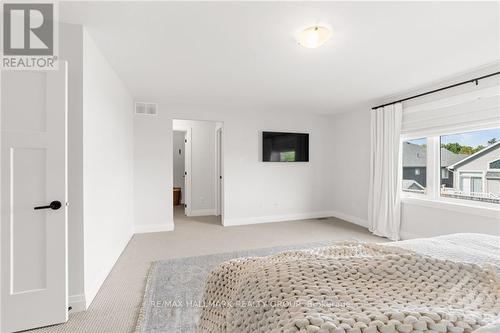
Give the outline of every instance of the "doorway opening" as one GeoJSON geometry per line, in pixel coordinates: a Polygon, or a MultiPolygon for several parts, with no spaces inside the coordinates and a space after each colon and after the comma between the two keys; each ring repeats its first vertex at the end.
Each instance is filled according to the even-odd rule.
{"type": "Polygon", "coordinates": [[[186,173],[185,152],[185,148],[187,140],[187,131],[173,131],[173,202],[174,206],[179,206],[184,207],[186,202],[185,197],[186,192],[185,181],[186,173]]]}
{"type": "Polygon", "coordinates": [[[174,222],[177,227],[184,224],[193,222],[223,225],[224,213],[224,181],[223,172],[224,168],[223,139],[223,122],[174,119],[172,125],[173,135],[172,139],[173,145],[172,169],[173,173],[173,202],[174,222]]]}

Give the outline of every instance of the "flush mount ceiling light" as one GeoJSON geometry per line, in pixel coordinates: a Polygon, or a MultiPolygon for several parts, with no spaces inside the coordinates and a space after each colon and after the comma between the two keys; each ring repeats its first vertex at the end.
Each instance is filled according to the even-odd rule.
{"type": "Polygon", "coordinates": [[[296,38],[298,43],[302,46],[308,48],[316,48],[323,45],[331,36],[331,30],[327,27],[319,25],[315,25],[307,28],[303,30],[298,33],[296,38]]]}

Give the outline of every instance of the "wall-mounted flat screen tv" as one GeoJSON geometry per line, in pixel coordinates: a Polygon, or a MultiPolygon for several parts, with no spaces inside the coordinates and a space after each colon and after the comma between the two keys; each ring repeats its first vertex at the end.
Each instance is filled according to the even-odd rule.
{"type": "Polygon", "coordinates": [[[270,132],[264,131],[262,138],[263,146],[262,150],[263,154],[262,158],[264,162],[309,162],[309,134],[303,133],[270,132]]]}

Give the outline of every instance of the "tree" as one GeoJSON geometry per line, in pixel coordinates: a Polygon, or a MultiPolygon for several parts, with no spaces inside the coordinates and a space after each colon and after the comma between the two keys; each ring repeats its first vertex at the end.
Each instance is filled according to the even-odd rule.
{"type": "Polygon", "coordinates": [[[457,154],[461,154],[470,155],[475,153],[485,148],[483,145],[479,145],[475,147],[463,145],[460,144],[455,142],[456,143],[453,143],[441,144],[441,147],[446,149],[453,153],[457,154]]]}
{"type": "Polygon", "coordinates": [[[460,151],[462,147],[459,143],[449,143],[445,144],[442,144],[442,147],[456,154],[458,154],[460,151]]]}
{"type": "Polygon", "coordinates": [[[491,145],[497,142],[497,139],[495,138],[491,138],[493,139],[488,140],[488,145],[491,145]]]}
{"type": "Polygon", "coordinates": [[[474,150],[474,153],[479,151],[485,148],[486,147],[482,145],[478,145],[474,150]]]}
{"type": "Polygon", "coordinates": [[[472,154],[476,151],[473,150],[475,149],[470,146],[461,146],[461,148],[459,152],[461,154],[471,155],[472,154]]]}

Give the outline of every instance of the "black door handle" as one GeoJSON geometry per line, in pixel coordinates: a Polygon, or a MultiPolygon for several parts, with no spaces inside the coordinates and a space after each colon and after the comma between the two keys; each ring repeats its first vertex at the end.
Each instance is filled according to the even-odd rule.
{"type": "Polygon", "coordinates": [[[34,210],[47,209],[58,210],[62,205],[60,201],[52,201],[49,205],[45,206],[42,206],[34,207],[34,210]]]}

